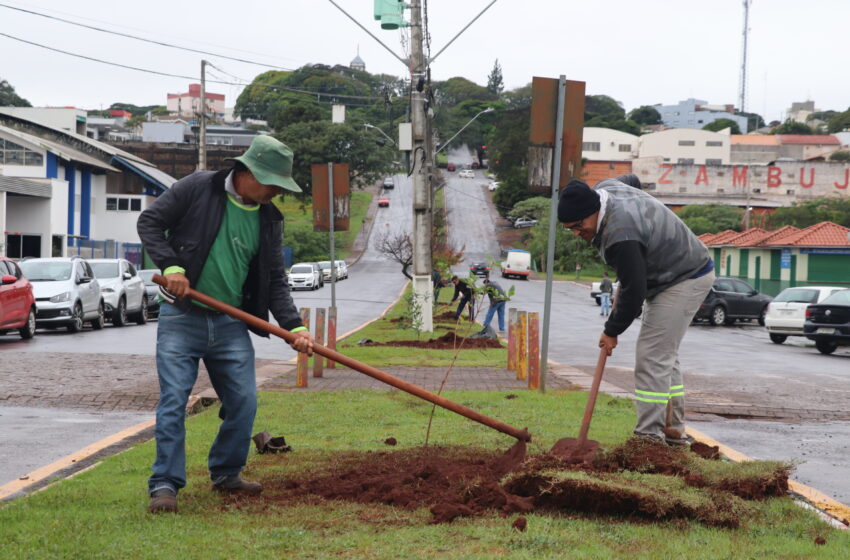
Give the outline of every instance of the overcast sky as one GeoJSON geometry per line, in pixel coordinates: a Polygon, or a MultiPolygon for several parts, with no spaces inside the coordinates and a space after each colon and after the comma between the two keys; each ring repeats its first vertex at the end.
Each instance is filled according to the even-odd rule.
{"type": "MultiPolygon", "coordinates": [[[[630,110],[644,104],[672,104],[692,96],[716,104],[738,103],[744,0],[590,0],[499,0],[431,65],[435,81],[460,75],[484,86],[495,59],[500,61],[507,90],[527,84],[534,75],[586,81],[588,93],[610,95],[630,110]]],[[[307,63],[348,64],[359,49],[368,71],[405,76],[406,68],[327,0],[243,0],[232,2],[180,0],[135,2],[98,0],[0,0],[0,3],[157,40],[292,69],[307,63]]],[[[792,101],[814,100],[818,109],[846,110],[850,104],[850,75],[844,63],[850,0],[753,0],[750,11],[749,67],[746,109],[762,114],[767,121],[781,118],[792,101]]],[[[75,58],[0,36],[0,79],[6,79],[35,106],[73,106],[94,110],[120,101],[140,105],[165,104],[167,94],[187,91],[190,80],[148,74],[75,58]]],[[[227,73],[249,81],[264,68],[117,37],[0,7],[0,32],[43,45],[117,63],[186,76],[199,76],[200,58],[206,58],[227,73]]],[[[492,0],[427,0],[432,54],[437,52],[492,0]]],[[[402,32],[382,30],[372,18],[372,0],[336,0],[347,11],[403,57],[402,32]]],[[[226,105],[232,106],[241,87],[211,85],[208,90],[226,94],[226,105]]],[[[223,80],[236,80],[213,69],[223,80]]]]}

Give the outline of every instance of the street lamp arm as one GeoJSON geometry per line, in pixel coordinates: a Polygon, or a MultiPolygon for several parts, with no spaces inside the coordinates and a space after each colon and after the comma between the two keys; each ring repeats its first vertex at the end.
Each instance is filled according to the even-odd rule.
{"type": "Polygon", "coordinates": [[[495,110],[491,107],[489,107],[482,111],[477,114],[471,119],[456,133],[447,141],[440,147],[435,151],[435,155],[441,151],[450,144],[451,141],[456,137],[475,120],[481,115],[485,113],[493,112],[495,110]]]}
{"type": "Polygon", "coordinates": [[[381,129],[380,128],[370,124],[366,123],[364,123],[364,128],[374,129],[378,131],[385,137],[394,145],[396,145],[396,142],[381,129]]]}

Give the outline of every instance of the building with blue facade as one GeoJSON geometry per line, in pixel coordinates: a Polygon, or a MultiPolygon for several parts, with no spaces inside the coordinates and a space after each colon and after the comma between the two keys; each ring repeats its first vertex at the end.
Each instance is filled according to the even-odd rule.
{"type": "Polygon", "coordinates": [[[155,197],[173,184],[175,179],[138,157],[84,135],[38,123],[0,108],[0,233],[0,254],[14,258],[64,256],[75,253],[81,244],[99,241],[115,244],[140,242],[135,228],[137,217],[155,197]]]}
{"type": "Polygon", "coordinates": [[[729,119],[737,123],[742,133],[748,133],[748,124],[747,117],[733,114],[734,107],[730,105],[720,106],[710,106],[707,101],[691,98],[674,105],[656,105],[655,108],[659,113],[665,126],[672,128],[680,128],[701,129],[706,125],[720,119],[729,119]]]}

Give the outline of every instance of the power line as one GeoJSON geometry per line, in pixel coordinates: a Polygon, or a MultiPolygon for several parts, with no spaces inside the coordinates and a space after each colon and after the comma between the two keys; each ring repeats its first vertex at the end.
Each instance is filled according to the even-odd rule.
{"type": "Polygon", "coordinates": [[[61,18],[38,12],[0,3],[0,7],[22,12],[84,28],[100,32],[132,39],[180,50],[222,58],[234,61],[287,71],[293,71],[293,69],[278,66],[230,56],[191,48],[155,40],[145,38],[125,33],[110,30],[61,18]]]}
{"type": "MultiPolygon", "coordinates": [[[[67,51],[0,32],[0,36],[62,54],[87,60],[98,63],[151,74],[195,81],[198,77],[170,73],[122,64],[67,51]]],[[[384,100],[379,96],[359,96],[346,94],[326,93],[270,84],[256,83],[241,83],[218,80],[207,80],[211,82],[225,85],[264,87],[281,91],[286,91],[319,97],[339,98],[369,100],[384,100]]]]}

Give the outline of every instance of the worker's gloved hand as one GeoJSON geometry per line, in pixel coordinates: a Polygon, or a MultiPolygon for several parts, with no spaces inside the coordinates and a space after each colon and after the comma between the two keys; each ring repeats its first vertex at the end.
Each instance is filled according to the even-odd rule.
{"type": "Polygon", "coordinates": [[[618,340],[617,337],[613,337],[609,336],[603,332],[600,337],[599,342],[599,347],[605,350],[607,356],[611,356],[614,348],[616,348],[618,340]]]}
{"type": "Polygon", "coordinates": [[[167,283],[166,289],[170,294],[179,299],[183,299],[187,295],[190,288],[190,283],[184,274],[180,273],[173,273],[165,275],[167,283]]]}
{"type": "Polygon", "coordinates": [[[309,356],[312,356],[314,352],[313,348],[314,338],[307,330],[292,333],[297,337],[295,341],[290,344],[292,348],[299,352],[305,353],[309,356]]]}

